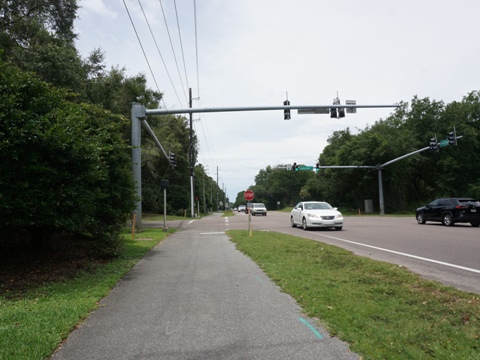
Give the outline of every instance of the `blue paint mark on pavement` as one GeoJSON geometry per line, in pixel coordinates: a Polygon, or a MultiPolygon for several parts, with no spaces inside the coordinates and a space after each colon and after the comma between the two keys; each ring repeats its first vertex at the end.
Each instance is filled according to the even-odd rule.
{"type": "Polygon", "coordinates": [[[305,319],[300,317],[298,320],[309,328],[314,334],[318,339],[323,339],[323,337],[314,326],[313,326],[305,319]]]}

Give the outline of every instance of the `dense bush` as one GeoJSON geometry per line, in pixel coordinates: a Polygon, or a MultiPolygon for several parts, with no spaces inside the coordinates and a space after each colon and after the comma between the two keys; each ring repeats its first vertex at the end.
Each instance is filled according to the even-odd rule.
{"type": "Polygon", "coordinates": [[[122,139],[121,131],[127,120],[96,107],[72,102],[73,96],[65,91],[56,89],[37,79],[35,75],[23,72],[4,63],[0,63],[0,162],[2,171],[0,177],[0,230],[27,230],[35,243],[39,245],[48,237],[57,233],[69,233],[94,239],[102,254],[115,254],[118,234],[128,214],[134,207],[134,190],[128,144],[122,139]]]}

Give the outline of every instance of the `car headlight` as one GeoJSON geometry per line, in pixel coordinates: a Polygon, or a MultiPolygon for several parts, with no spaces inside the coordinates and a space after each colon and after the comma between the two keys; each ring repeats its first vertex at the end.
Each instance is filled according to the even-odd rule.
{"type": "Polygon", "coordinates": [[[316,214],[311,213],[307,213],[306,216],[310,218],[320,218],[320,216],[316,214]]]}
{"type": "Polygon", "coordinates": [[[339,219],[343,218],[343,215],[340,213],[338,213],[335,217],[335,219],[339,219]]]}

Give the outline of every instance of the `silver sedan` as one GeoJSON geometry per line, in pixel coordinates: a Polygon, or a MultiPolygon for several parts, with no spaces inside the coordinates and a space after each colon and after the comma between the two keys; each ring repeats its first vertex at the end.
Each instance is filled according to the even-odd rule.
{"type": "Polygon", "coordinates": [[[336,208],[334,208],[329,204],[325,202],[313,201],[308,201],[304,202],[299,202],[291,212],[291,227],[302,226],[303,230],[308,230],[310,228],[335,228],[335,230],[342,230],[344,221],[343,216],[336,208]]]}

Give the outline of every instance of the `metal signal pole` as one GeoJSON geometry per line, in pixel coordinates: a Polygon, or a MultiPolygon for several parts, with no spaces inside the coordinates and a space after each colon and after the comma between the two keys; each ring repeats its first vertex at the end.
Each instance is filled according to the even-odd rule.
{"type": "MultiPolygon", "coordinates": [[[[194,185],[193,181],[194,171],[193,150],[193,113],[191,112],[189,113],[190,129],[190,144],[189,149],[190,171],[190,179],[191,201],[191,216],[193,219],[194,215],[194,185]]],[[[192,108],[192,90],[193,89],[189,88],[189,107],[192,108]]]]}

